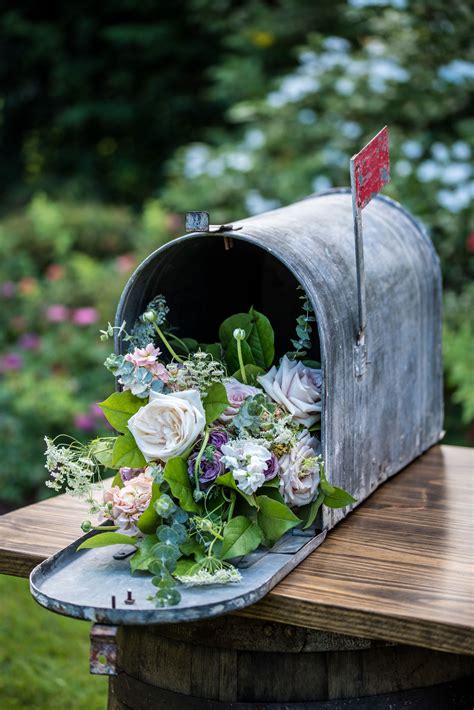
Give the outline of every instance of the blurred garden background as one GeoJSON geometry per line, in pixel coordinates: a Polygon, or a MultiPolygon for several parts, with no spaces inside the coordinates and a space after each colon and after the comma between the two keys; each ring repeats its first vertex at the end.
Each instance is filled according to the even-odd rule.
{"type": "MultiPolygon", "coordinates": [[[[321,0],[178,0],[173,3],[128,0],[44,5],[18,0],[1,12],[0,121],[2,156],[0,168],[0,513],[46,496],[42,437],[65,431],[79,438],[104,429],[97,403],[110,391],[110,376],[102,365],[110,345],[98,342],[98,330],[113,318],[117,299],[132,270],[147,253],[182,232],[184,211],[209,210],[215,223],[265,211],[330,187],[347,185],[349,160],[384,124],[389,124],[393,179],[386,191],[425,223],[441,258],[444,282],[444,342],[447,444],[474,444],[474,283],[474,227],[472,223],[474,124],[472,113],[474,74],[472,7],[465,0],[321,0]]],[[[0,707],[57,709],[68,703],[76,709],[105,707],[105,681],[87,677],[87,624],[56,618],[58,643],[44,631],[54,621],[30,601],[24,581],[0,579],[0,593],[10,601],[0,620],[0,655],[0,707]],[[21,632],[29,645],[27,665],[21,655],[21,632]],[[85,671],[70,678],[72,661],[85,671]],[[71,657],[64,661],[67,638],[71,657]]]]}

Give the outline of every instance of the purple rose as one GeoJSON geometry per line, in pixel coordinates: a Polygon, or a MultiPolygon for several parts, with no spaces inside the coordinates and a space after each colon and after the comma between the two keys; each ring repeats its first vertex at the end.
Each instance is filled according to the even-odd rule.
{"type": "Polygon", "coordinates": [[[141,468],[121,467],[119,470],[120,476],[124,484],[138,476],[139,474],[144,473],[145,469],[141,468]]]}
{"type": "MultiPolygon", "coordinates": [[[[228,434],[223,430],[219,429],[215,429],[210,432],[208,443],[204,451],[200,462],[199,471],[199,480],[201,484],[209,484],[219,476],[225,474],[225,467],[221,460],[223,456],[221,447],[228,442],[228,434]]],[[[196,443],[188,460],[188,472],[191,478],[194,478],[195,464],[202,445],[202,438],[196,443]]]]}
{"type": "Polygon", "coordinates": [[[219,419],[223,422],[229,422],[238,413],[241,406],[247,397],[261,393],[261,390],[249,385],[243,384],[234,378],[230,378],[227,382],[224,382],[229,403],[229,407],[222,413],[219,419]]]}
{"type": "Polygon", "coordinates": [[[263,471],[266,481],[272,480],[277,475],[279,467],[279,462],[277,457],[272,452],[271,458],[268,463],[266,469],[263,471]]]}

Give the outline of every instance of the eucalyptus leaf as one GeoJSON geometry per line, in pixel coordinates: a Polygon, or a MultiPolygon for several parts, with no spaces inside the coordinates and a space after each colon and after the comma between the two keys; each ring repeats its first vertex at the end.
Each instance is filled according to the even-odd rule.
{"type": "Polygon", "coordinates": [[[245,555],[255,550],[261,543],[263,539],[263,533],[257,525],[243,516],[238,516],[229,520],[224,529],[224,538],[219,556],[223,560],[245,555]]]}
{"type": "Polygon", "coordinates": [[[141,468],[146,466],[146,461],[143,455],[137,446],[134,438],[131,433],[128,431],[116,439],[113,450],[112,463],[114,468],[128,467],[135,468],[141,468]]]}
{"type": "Polygon", "coordinates": [[[207,391],[206,397],[203,400],[203,406],[205,411],[207,424],[212,424],[227,408],[229,404],[225,386],[220,382],[214,382],[207,391]]]}
{"type": "Polygon", "coordinates": [[[252,319],[253,326],[249,335],[247,341],[255,360],[255,364],[263,368],[268,369],[272,364],[275,356],[274,339],[274,331],[268,318],[264,315],[256,310],[252,307],[249,313],[252,319]]]}
{"type": "Polygon", "coordinates": [[[270,543],[275,542],[287,531],[302,522],[290,509],[287,505],[272,499],[266,495],[261,495],[256,498],[259,507],[259,511],[257,517],[257,521],[264,534],[266,540],[270,543]]]}
{"type": "Polygon", "coordinates": [[[200,512],[200,506],[194,501],[192,485],[188,473],[186,463],[183,458],[176,457],[169,460],[166,465],[163,474],[170,487],[172,494],[178,499],[180,506],[184,511],[197,513],[200,512]]]}
{"type": "Polygon", "coordinates": [[[106,400],[99,404],[107,420],[113,428],[122,433],[127,433],[127,423],[131,416],[137,412],[141,407],[147,403],[146,399],[141,399],[133,395],[129,390],[113,393],[106,400]]]}
{"type": "Polygon", "coordinates": [[[252,319],[250,315],[246,313],[238,313],[224,320],[219,329],[219,338],[224,348],[227,348],[230,343],[234,340],[233,333],[235,329],[244,329],[246,336],[246,340],[249,336],[252,329],[252,319]]]}
{"type": "Polygon", "coordinates": [[[78,546],[77,550],[84,549],[89,549],[118,544],[122,544],[135,545],[137,540],[136,536],[128,536],[120,533],[112,532],[103,532],[95,535],[87,539],[78,546]]]}

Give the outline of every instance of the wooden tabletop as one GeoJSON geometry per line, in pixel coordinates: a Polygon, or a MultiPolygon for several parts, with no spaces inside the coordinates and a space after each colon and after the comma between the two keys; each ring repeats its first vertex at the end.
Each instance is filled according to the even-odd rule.
{"type": "MultiPolygon", "coordinates": [[[[357,636],[382,639],[459,653],[473,653],[474,604],[473,545],[473,493],[474,449],[437,445],[374,493],[370,498],[329,534],[327,540],[264,599],[240,613],[246,616],[357,636]]],[[[25,577],[37,563],[80,537],[80,522],[88,516],[86,506],[71,498],[61,496],[23,508],[0,517],[0,572],[25,577]]]]}

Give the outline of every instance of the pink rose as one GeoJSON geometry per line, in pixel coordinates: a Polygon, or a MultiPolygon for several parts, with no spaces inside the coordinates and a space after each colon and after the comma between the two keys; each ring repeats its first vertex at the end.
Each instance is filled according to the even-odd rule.
{"type": "Polygon", "coordinates": [[[125,355],[124,359],[138,367],[143,367],[152,373],[154,377],[166,383],[169,379],[169,373],[162,363],[158,362],[158,358],[161,354],[160,349],[155,347],[151,342],[144,349],[136,348],[133,353],[129,353],[125,355]]]}
{"type": "Polygon", "coordinates": [[[226,408],[219,418],[223,422],[229,422],[238,413],[241,406],[247,397],[260,393],[262,391],[250,385],[243,384],[234,378],[231,378],[224,383],[229,403],[229,407],[226,408]]]}
{"type": "Polygon", "coordinates": [[[111,510],[105,513],[106,517],[112,520],[122,529],[133,533],[137,531],[136,523],[141,515],[148,506],[151,497],[153,477],[144,472],[135,477],[130,480],[121,488],[117,486],[112,487],[104,492],[104,503],[112,505],[111,510]]]}

